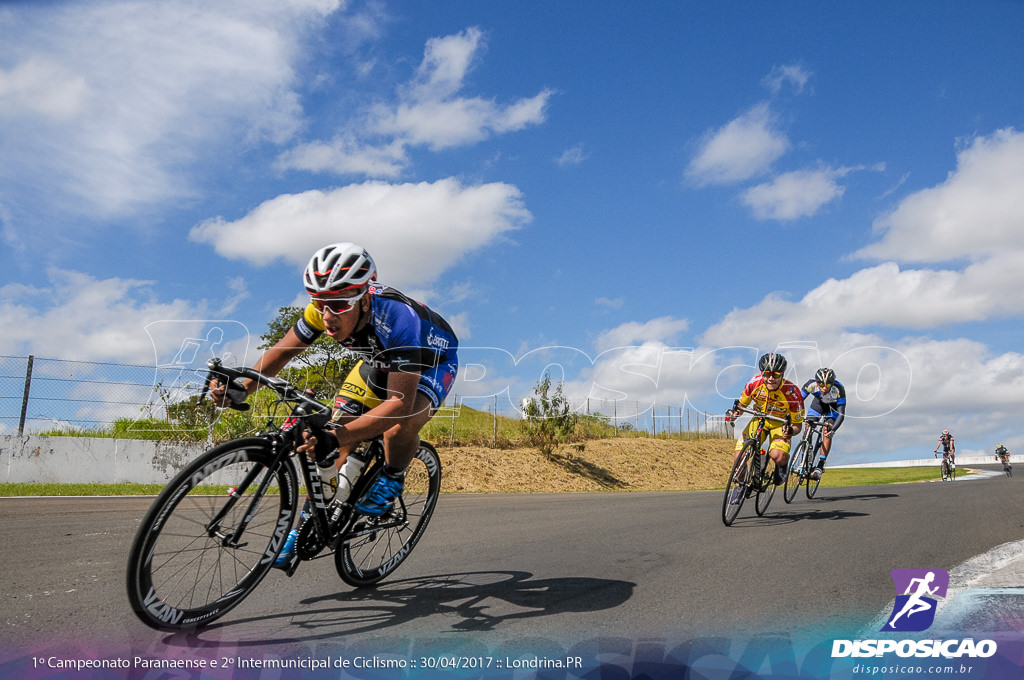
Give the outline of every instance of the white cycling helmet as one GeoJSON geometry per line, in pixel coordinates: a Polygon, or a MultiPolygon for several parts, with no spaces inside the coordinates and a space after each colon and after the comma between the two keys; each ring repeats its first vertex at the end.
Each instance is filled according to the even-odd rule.
{"type": "Polygon", "coordinates": [[[330,245],[322,248],[313,255],[308,264],[304,276],[304,286],[311,296],[316,296],[342,292],[342,291],[363,289],[372,281],[376,279],[376,265],[367,251],[362,247],[352,243],[345,242],[330,245]]]}

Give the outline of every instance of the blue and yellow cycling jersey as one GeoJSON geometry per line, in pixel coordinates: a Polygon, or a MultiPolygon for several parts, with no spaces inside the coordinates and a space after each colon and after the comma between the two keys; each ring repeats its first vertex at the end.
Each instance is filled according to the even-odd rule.
{"type": "MultiPolygon", "coordinates": [[[[391,371],[401,371],[421,374],[418,390],[429,398],[435,410],[442,405],[454,382],[458,369],[458,340],[450,325],[438,314],[426,306],[389,287],[374,284],[368,292],[370,303],[370,321],[342,343],[363,359],[351,372],[338,396],[342,401],[336,403],[336,412],[342,410],[344,400],[353,396],[345,391],[361,389],[358,383],[371,375],[368,371],[385,374],[391,371]]],[[[311,302],[294,326],[295,332],[303,342],[310,344],[326,330],[321,314],[311,302]]],[[[380,376],[368,382],[378,388],[364,393],[365,399],[352,399],[368,409],[385,398],[386,377],[380,376]]]]}
{"type": "MultiPolygon", "coordinates": [[[[426,306],[387,286],[375,284],[369,290],[371,305],[369,322],[343,343],[373,367],[389,371],[421,372],[457,358],[458,340],[450,325],[438,314],[426,306]]],[[[321,314],[311,302],[295,326],[296,333],[303,342],[312,343],[325,329],[321,314]]]]}

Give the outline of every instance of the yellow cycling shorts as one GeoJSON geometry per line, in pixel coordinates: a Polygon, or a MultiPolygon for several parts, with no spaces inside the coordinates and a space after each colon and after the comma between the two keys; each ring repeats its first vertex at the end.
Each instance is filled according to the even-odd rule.
{"type": "MultiPolygon", "coordinates": [[[[770,450],[780,450],[787,454],[790,452],[791,448],[790,438],[786,436],[786,425],[780,425],[773,428],[766,428],[767,437],[771,439],[770,450]]],[[[746,439],[753,436],[757,421],[756,419],[752,419],[747,425],[741,437],[736,442],[735,449],[738,453],[742,448],[746,439]]]]}
{"type": "Polygon", "coordinates": [[[358,416],[383,403],[384,397],[380,396],[386,393],[386,384],[387,376],[385,372],[373,368],[367,363],[360,360],[354,368],[347,375],[335,398],[332,416],[332,420],[339,421],[345,416],[358,416]]]}

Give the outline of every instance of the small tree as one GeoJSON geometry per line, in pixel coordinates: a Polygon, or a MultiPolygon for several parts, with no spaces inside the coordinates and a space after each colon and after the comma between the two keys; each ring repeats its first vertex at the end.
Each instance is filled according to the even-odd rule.
{"type": "Polygon", "coordinates": [[[525,401],[524,408],[526,437],[529,443],[547,457],[552,458],[555,450],[559,445],[573,441],[578,417],[571,409],[568,400],[564,395],[561,382],[551,393],[552,380],[546,372],[543,379],[536,384],[533,397],[525,401]]]}
{"type": "MultiPolygon", "coordinates": [[[[295,358],[295,362],[306,368],[299,374],[292,373],[283,376],[297,384],[310,388],[319,393],[332,396],[340,387],[345,377],[358,360],[352,352],[323,333],[312,345],[295,358]]],[[[267,332],[260,336],[263,342],[258,349],[268,349],[282,339],[305,311],[302,307],[288,306],[279,308],[277,316],[269,323],[267,332]]]]}

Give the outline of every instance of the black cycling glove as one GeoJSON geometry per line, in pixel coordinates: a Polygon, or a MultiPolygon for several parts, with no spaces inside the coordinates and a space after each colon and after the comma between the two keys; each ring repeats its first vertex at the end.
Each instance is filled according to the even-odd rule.
{"type": "Polygon", "coordinates": [[[309,437],[315,437],[317,441],[315,446],[314,453],[318,467],[326,467],[337,458],[338,452],[337,450],[338,444],[337,438],[330,432],[320,427],[314,423],[310,423],[305,427],[305,431],[309,437]]]}

